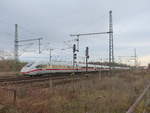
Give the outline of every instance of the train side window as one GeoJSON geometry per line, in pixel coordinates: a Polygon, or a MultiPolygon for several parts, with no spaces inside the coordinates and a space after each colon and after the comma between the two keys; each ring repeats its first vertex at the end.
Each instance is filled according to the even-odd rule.
{"type": "Polygon", "coordinates": [[[36,68],[39,69],[37,68],[42,68],[42,65],[37,65],[36,68]]]}

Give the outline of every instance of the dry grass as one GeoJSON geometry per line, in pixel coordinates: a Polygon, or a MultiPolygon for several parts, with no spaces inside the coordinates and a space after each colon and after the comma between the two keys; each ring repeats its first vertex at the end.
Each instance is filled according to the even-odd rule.
{"type": "Polygon", "coordinates": [[[16,63],[14,60],[0,60],[0,72],[7,72],[5,73],[9,72],[13,73],[12,72],[20,71],[20,69],[27,63],[21,62],[16,63]]]}
{"type": "MultiPolygon", "coordinates": [[[[31,88],[21,87],[17,89],[17,103],[16,108],[18,113],[122,113],[126,111],[129,107],[135,100],[143,90],[143,89],[148,83],[150,79],[150,74],[139,75],[138,73],[135,74],[131,73],[123,72],[125,73],[116,74],[115,76],[111,77],[105,77],[101,79],[100,80],[97,76],[91,79],[63,85],[58,86],[51,88],[31,88]]],[[[0,101],[6,104],[6,103],[10,105],[11,103],[10,104],[11,99],[4,96],[2,95],[5,93],[1,93],[0,96],[0,101]]]]}

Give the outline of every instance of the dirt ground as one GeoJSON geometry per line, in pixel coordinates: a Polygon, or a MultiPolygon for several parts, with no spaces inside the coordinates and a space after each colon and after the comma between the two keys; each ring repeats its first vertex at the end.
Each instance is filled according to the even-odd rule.
{"type": "Polygon", "coordinates": [[[19,73],[17,72],[0,72],[0,77],[4,77],[15,76],[19,73]]]}

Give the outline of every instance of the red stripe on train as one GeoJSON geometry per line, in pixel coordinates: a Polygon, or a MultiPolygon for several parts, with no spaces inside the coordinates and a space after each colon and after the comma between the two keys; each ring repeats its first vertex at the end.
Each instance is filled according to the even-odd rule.
{"type": "MultiPolygon", "coordinates": [[[[33,72],[43,71],[50,70],[86,70],[84,69],[36,69],[26,72],[20,72],[23,74],[27,74],[33,72]]],[[[94,70],[96,69],[92,69],[92,70],[94,70]]],[[[87,69],[90,70],[91,70],[91,69],[87,69]]]]}

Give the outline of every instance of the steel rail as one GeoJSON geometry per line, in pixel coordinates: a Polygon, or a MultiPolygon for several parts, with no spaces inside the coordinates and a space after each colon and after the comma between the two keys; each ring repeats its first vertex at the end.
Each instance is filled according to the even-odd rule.
{"type": "Polygon", "coordinates": [[[15,82],[20,81],[24,81],[27,80],[25,81],[30,80],[45,79],[61,79],[65,77],[69,77],[67,76],[46,76],[32,77],[26,77],[22,76],[20,77],[16,77],[8,78],[4,78],[0,79],[0,83],[5,82],[13,82],[17,81],[15,82]]]}
{"type": "Polygon", "coordinates": [[[4,85],[19,84],[24,84],[29,83],[42,82],[52,80],[54,83],[55,81],[57,85],[58,84],[65,83],[67,81],[68,82],[72,80],[73,78],[75,80],[83,78],[87,78],[86,74],[85,76],[66,76],[52,77],[38,78],[26,79],[22,79],[15,81],[8,81],[0,82],[0,85],[4,85]]]}
{"type": "Polygon", "coordinates": [[[139,104],[143,99],[150,88],[150,83],[144,90],[142,93],[137,99],[134,103],[128,110],[126,113],[134,113],[134,111],[139,104]]]}
{"type": "MultiPolygon", "coordinates": [[[[46,74],[39,76],[35,76],[31,77],[27,76],[18,76],[8,77],[4,77],[0,78],[0,83],[3,82],[16,81],[25,80],[38,79],[47,78],[51,79],[49,78],[54,79],[60,79],[64,77],[70,77],[71,73],[52,73],[50,74],[46,74]]],[[[87,72],[88,73],[94,73],[98,71],[93,71],[95,72],[87,72]]],[[[80,73],[79,71],[78,74],[80,74],[83,72],[80,73]]],[[[86,71],[85,73],[86,75],[86,71]]]]}

